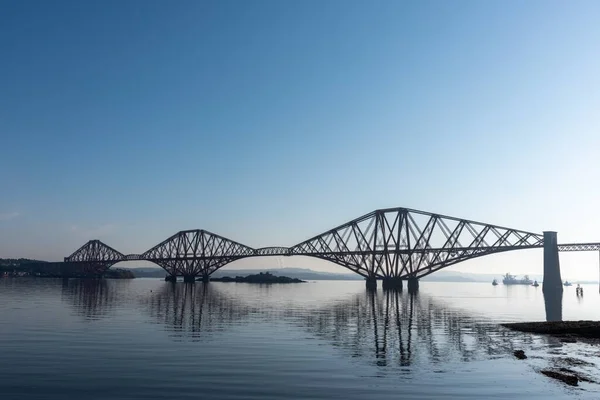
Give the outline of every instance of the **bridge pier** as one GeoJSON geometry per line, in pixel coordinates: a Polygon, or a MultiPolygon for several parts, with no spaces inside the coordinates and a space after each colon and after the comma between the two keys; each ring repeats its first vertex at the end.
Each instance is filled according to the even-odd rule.
{"type": "Polygon", "coordinates": [[[376,290],[377,286],[377,281],[375,277],[370,277],[366,278],[366,288],[370,290],[376,290]]]}
{"type": "Polygon", "coordinates": [[[201,280],[203,283],[207,283],[210,282],[210,275],[204,274],[203,276],[202,274],[201,280]]]}
{"type": "Polygon", "coordinates": [[[415,293],[418,291],[419,287],[419,282],[418,278],[415,278],[413,277],[408,279],[407,285],[409,293],[415,293]]]}
{"type": "Polygon", "coordinates": [[[173,283],[177,281],[176,276],[177,275],[168,275],[165,277],[165,281],[168,282],[173,282],[173,283]]]}
{"type": "Polygon", "coordinates": [[[554,292],[548,295],[544,294],[544,299],[546,315],[546,321],[562,321],[562,309],[563,291],[559,292],[554,292]]]}
{"type": "Polygon", "coordinates": [[[195,283],[195,276],[191,275],[185,275],[184,278],[184,282],[187,283],[195,283]]]}
{"type": "Polygon", "coordinates": [[[382,288],[385,290],[395,290],[402,291],[403,287],[403,283],[401,279],[398,277],[393,277],[391,278],[384,278],[382,282],[382,288]]]}
{"type": "Polygon", "coordinates": [[[543,290],[544,295],[560,294],[562,297],[563,287],[558,254],[557,233],[550,231],[544,231],[544,263],[543,290]]]}

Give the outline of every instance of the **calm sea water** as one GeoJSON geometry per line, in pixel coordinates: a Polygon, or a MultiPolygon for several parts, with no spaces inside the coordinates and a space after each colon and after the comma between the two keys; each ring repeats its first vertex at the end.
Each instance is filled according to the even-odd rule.
{"type": "MultiPolygon", "coordinates": [[[[554,338],[508,331],[498,326],[500,322],[547,319],[541,288],[469,283],[444,283],[422,282],[419,293],[367,292],[362,281],[322,281],[303,284],[271,286],[229,283],[172,284],[156,279],[90,281],[19,278],[0,280],[0,399],[168,399],[201,398],[228,399],[320,399],[503,398],[600,398],[600,384],[587,383],[573,389],[544,376],[538,372],[568,357],[591,363],[576,367],[581,372],[600,378],[597,362],[600,348],[590,344],[562,343],[554,338]],[[513,358],[513,349],[524,349],[530,357],[522,362],[513,358]]],[[[600,300],[597,286],[586,286],[584,299],[575,297],[575,288],[566,288],[562,305],[562,319],[598,319],[600,300]]]]}

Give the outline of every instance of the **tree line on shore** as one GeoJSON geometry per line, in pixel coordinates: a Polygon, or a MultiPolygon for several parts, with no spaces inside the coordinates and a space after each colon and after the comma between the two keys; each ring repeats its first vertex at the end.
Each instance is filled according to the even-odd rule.
{"type": "MultiPolygon", "coordinates": [[[[0,277],[19,277],[28,276],[61,278],[62,277],[85,277],[84,273],[76,269],[70,269],[69,273],[65,273],[65,269],[61,267],[63,263],[56,263],[30,259],[21,258],[17,259],[4,259],[0,258],[0,277]]],[[[136,277],[131,270],[116,268],[111,268],[104,273],[104,278],[121,279],[131,279],[136,277]]]]}

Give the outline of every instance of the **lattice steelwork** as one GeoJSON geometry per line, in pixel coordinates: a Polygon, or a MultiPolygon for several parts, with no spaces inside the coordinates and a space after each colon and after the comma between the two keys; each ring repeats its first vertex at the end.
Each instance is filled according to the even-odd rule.
{"type": "Polygon", "coordinates": [[[68,257],[63,260],[66,262],[75,265],[80,269],[79,273],[84,276],[94,276],[101,275],[109,268],[116,263],[125,259],[124,255],[111,247],[98,240],[91,240],[84,245],[68,257]]]}
{"type": "Polygon", "coordinates": [[[285,255],[283,256],[291,255],[290,248],[282,247],[265,247],[263,248],[255,249],[254,255],[257,256],[278,256],[285,255]]]}
{"type": "Polygon", "coordinates": [[[559,244],[558,246],[558,250],[563,252],[584,251],[600,251],[600,243],[583,243],[579,244],[559,244]]]}
{"type": "Polygon", "coordinates": [[[365,277],[392,278],[420,278],[440,269],[468,259],[510,250],[543,247],[543,236],[539,234],[404,208],[389,209],[377,210],[292,247],[290,252],[295,255],[304,255],[317,257],[344,266],[365,277]]]}
{"type": "Polygon", "coordinates": [[[85,262],[92,261],[117,262],[123,260],[125,256],[121,253],[98,240],[91,240],[65,259],[65,262],[85,262]]]}
{"type": "MultiPolygon", "coordinates": [[[[341,265],[365,277],[374,278],[419,278],[443,268],[468,259],[511,250],[543,247],[543,235],[405,208],[393,208],[374,211],[289,248],[283,247],[267,247],[255,249],[204,230],[181,231],[142,254],[123,254],[97,240],[91,240],[70,256],[65,258],[65,262],[81,265],[91,274],[100,275],[118,261],[143,260],[154,262],[163,268],[171,275],[189,277],[208,276],[226,264],[244,257],[259,256],[281,256],[300,255],[316,257],[341,265]]],[[[600,250],[600,244],[595,243],[559,245],[560,251],[577,251],[600,250]]]]}
{"type": "Polygon", "coordinates": [[[254,249],[204,230],[191,230],[179,232],[142,254],[139,258],[152,261],[163,267],[170,275],[188,276],[209,275],[222,266],[237,259],[254,255],[254,249]]]}

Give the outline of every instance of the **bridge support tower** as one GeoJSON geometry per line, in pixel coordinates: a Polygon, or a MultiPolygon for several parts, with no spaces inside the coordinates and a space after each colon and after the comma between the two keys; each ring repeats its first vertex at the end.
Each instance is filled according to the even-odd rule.
{"type": "Polygon", "coordinates": [[[403,288],[403,284],[402,280],[398,277],[392,277],[390,278],[384,278],[382,282],[382,286],[384,290],[393,290],[402,291],[403,288]]]}
{"type": "Polygon", "coordinates": [[[203,274],[201,278],[201,280],[203,283],[207,283],[210,282],[210,275],[206,274],[203,274]]]}
{"type": "Polygon", "coordinates": [[[195,283],[195,281],[196,277],[193,275],[184,275],[184,282],[187,283],[195,283]]]}
{"type": "Polygon", "coordinates": [[[558,254],[557,233],[550,231],[546,231],[543,233],[544,237],[544,265],[543,288],[543,292],[545,296],[556,294],[562,294],[563,288],[558,254]]]}
{"type": "Polygon", "coordinates": [[[165,281],[167,282],[171,282],[175,283],[177,280],[177,279],[176,275],[168,275],[165,277],[165,281]]]}
{"type": "Polygon", "coordinates": [[[419,289],[419,282],[418,278],[412,277],[410,278],[409,278],[407,283],[408,291],[414,293],[418,291],[419,289]]]}
{"type": "Polygon", "coordinates": [[[369,290],[376,290],[377,286],[377,281],[375,277],[367,277],[366,280],[366,288],[369,290]]]}

